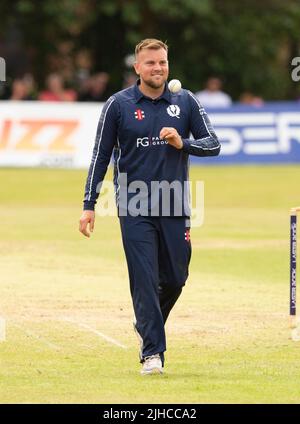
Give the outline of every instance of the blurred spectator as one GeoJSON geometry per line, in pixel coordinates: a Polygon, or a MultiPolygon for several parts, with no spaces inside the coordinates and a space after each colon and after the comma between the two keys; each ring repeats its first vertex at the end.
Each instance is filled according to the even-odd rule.
{"type": "Polygon", "coordinates": [[[93,65],[93,61],[92,56],[90,51],[86,49],[82,49],[76,54],[75,61],[76,68],[75,73],[75,77],[76,83],[80,86],[82,82],[86,81],[90,76],[91,74],[91,70],[93,65]]]}
{"type": "Polygon", "coordinates": [[[34,100],[33,84],[33,80],[32,75],[28,74],[23,78],[18,78],[13,81],[11,89],[11,93],[9,97],[10,100],[15,100],[19,101],[24,100],[34,100]]]}
{"type": "Polygon", "coordinates": [[[260,107],[263,106],[264,102],[264,101],[261,97],[257,96],[250,92],[245,92],[241,94],[239,102],[246,105],[251,105],[256,107],[260,107]]]}
{"type": "Polygon", "coordinates": [[[38,99],[44,101],[74,101],[77,99],[77,95],[75,91],[71,89],[64,89],[64,83],[63,78],[58,74],[53,73],[49,75],[46,81],[47,90],[41,92],[38,99]]]}
{"type": "Polygon", "coordinates": [[[126,73],[124,77],[123,87],[122,88],[124,89],[129,87],[135,84],[137,80],[137,75],[131,72],[127,73],[126,73]]]}
{"type": "Polygon", "coordinates": [[[68,87],[72,85],[73,84],[74,72],[74,60],[73,56],[74,42],[72,41],[65,41],[60,43],[58,47],[59,63],[59,68],[53,72],[59,72],[59,73],[62,77],[65,83],[68,87]]]}
{"type": "Polygon", "coordinates": [[[74,52],[73,54],[74,46],[74,42],[70,40],[59,42],[56,47],[55,51],[47,55],[47,67],[49,74],[57,73],[63,78],[64,84],[68,87],[73,86],[74,82],[74,75],[75,71],[74,62],[74,52]]]}
{"type": "Polygon", "coordinates": [[[12,100],[27,100],[28,93],[28,89],[25,82],[21,79],[15,79],[12,84],[12,90],[11,95],[9,99],[12,100]]]}
{"type": "Polygon", "coordinates": [[[28,95],[30,100],[35,100],[37,97],[37,90],[35,81],[33,75],[29,73],[28,73],[24,75],[23,80],[27,88],[28,95]]]}
{"type": "Polygon", "coordinates": [[[209,108],[229,107],[232,103],[230,96],[222,91],[222,81],[218,78],[212,77],[207,80],[206,87],[203,91],[196,92],[195,94],[198,99],[203,106],[209,108]]]}
{"type": "Polygon", "coordinates": [[[101,102],[106,101],[109,96],[108,91],[108,83],[110,78],[108,73],[104,72],[101,72],[94,75],[87,80],[83,83],[80,92],[79,99],[80,101],[101,102]]]}
{"type": "Polygon", "coordinates": [[[88,101],[88,97],[92,87],[92,78],[91,76],[87,76],[78,81],[78,100],[81,101],[88,101]]]}
{"type": "Polygon", "coordinates": [[[75,80],[77,88],[78,94],[78,101],[84,101],[85,97],[90,90],[92,84],[91,71],[93,63],[92,57],[90,51],[86,49],[81,49],[77,54],[75,60],[76,67],[75,74],[75,80]]]}

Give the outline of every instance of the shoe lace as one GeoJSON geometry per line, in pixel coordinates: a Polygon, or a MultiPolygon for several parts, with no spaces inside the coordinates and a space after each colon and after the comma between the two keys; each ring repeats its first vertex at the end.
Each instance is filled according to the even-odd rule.
{"type": "Polygon", "coordinates": [[[145,359],[145,361],[150,361],[156,359],[160,359],[160,355],[158,354],[153,355],[147,356],[143,359],[145,359]]]}

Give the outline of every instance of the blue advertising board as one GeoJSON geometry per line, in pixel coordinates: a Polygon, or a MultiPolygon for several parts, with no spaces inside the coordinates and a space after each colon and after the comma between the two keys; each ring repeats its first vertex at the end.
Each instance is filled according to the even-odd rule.
{"type": "Polygon", "coordinates": [[[222,146],[221,152],[220,156],[203,160],[190,156],[191,162],[195,164],[207,165],[211,164],[268,163],[300,163],[300,102],[275,102],[273,103],[267,103],[263,106],[259,107],[236,105],[230,108],[222,109],[206,109],[206,110],[222,146]]]}

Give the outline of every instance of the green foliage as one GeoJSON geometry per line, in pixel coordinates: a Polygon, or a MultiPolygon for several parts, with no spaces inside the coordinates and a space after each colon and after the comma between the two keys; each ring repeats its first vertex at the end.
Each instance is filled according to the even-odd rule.
{"type": "Polygon", "coordinates": [[[268,99],[291,99],[295,94],[295,86],[290,77],[290,64],[292,57],[299,55],[299,33],[300,9],[298,0],[246,0],[242,2],[235,0],[144,0],[143,2],[135,0],[63,0],[59,2],[43,1],[37,5],[35,0],[17,0],[11,5],[9,0],[2,0],[0,6],[2,21],[0,32],[0,39],[4,37],[6,29],[13,23],[22,31],[25,45],[34,51],[33,57],[35,74],[41,80],[47,71],[47,59],[50,53],[55,53],[61,41],[72,40],[74,44],[74,53],[82,47],[89,49],[94,57],[95,70],[109,70],[112,76],[113,88],[118,89],[121,85],[124,69],[123,60],[125,55],[133,52],[135,44],[145,37],[156,37],[168,42],[170,50],[171,75],[181,79],[186,86],[195,91],[202,88],[206,78],[211,75],[218,75],[224,79],[226,89],[236,100],[242,91],[251,91],[268,99]]]}

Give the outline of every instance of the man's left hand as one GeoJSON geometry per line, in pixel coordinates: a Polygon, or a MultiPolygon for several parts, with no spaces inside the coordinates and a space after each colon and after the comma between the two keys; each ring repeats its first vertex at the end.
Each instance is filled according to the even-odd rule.
{"type": "Polygon", "coordinates": [[[182,149],[183,145],[183,144],[182,140],[176,129],[171,127],[163,127],[160,132],[160,139],[165,140],[167,140],[169,144],[178,149],[182,149]]]}

